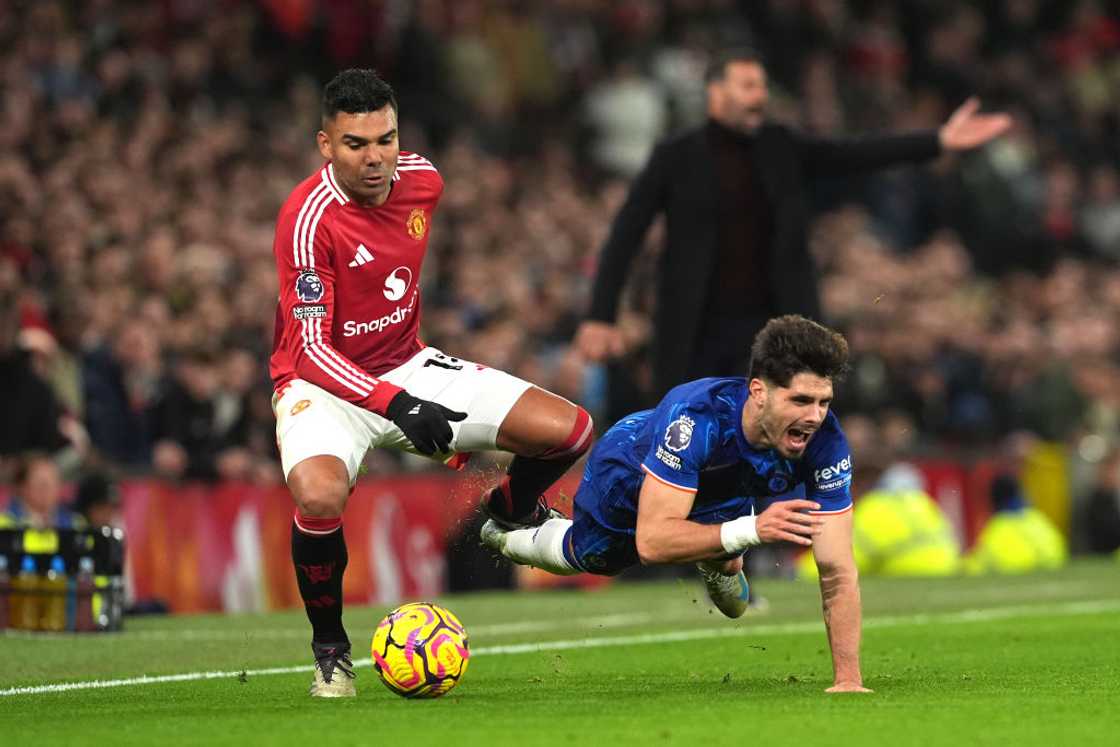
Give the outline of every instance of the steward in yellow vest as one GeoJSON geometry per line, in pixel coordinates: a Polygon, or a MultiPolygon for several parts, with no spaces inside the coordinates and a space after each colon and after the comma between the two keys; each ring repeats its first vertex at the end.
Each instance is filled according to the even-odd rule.
{"type": "Polygon", "coordinates": [[[965,570],[971,574],[994,573],[1024,573],[1036,570],[1059,568],[1067,562],[1068,554],[1066,540],[1045,515],[1026,503],[1017,480],[1005,475],[996,478],[992,484],[991,495],[994,512],[984,527],[965,563],[965,570]]]}
{"type": "MultiPolygon", "coordinates": [[[[897,466],[884,473],[884,479],[875,488],[855,500],[853,522],[853,551],[860,574],[891,576],[950,576],[960,571],[960,551],[952,526],[934,499],[923,490],[920,478],[912,468],[897,466]]],[[[799,576],[814,577],[811,555],[807,552],[799,562],[799,576]]]]}

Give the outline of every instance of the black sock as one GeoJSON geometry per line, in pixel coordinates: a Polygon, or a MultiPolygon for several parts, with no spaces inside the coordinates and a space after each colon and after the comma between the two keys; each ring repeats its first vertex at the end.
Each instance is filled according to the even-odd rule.
{"type": "Polygon", "coordinates": [[[533,457],[519,455],[514,457],[505,477],[491,492],[487,503],[493,513],[515,522],[529,518],[536,509],[539,497],[569,469],[590,447],[593,436],[593,423],[588,413],[582,408],[576,407],[575,419],[570,433],[562,442],[533,457]]]}
{"type": "Polygon", "coordinates": [[[570,468],[582,454],[575,454],[569,457],[556,459],[543,459],[518,456],[512,460],[506,477],[493,491],[494,495],[492,500],[498,501],[495,505],[502,507],[503,513],[508,510],[508,519],[515,520],[526,518],[536,509],[538,498],[570,468]]]}
{"type": "Polygon", "coordinates": [[[342,623],[342,581],[348,558],[342,526],[327,534],[307,534],[293,522],[291,537],[292,556],[298,585],[308,618],[313,628],[313,640],[322,643],[350,642],[342,623]]]}

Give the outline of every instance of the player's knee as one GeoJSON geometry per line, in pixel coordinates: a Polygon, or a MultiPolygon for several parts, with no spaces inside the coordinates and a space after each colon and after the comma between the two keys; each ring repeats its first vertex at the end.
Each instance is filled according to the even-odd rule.
{"type": "Polygon", "coordinates": [[[341,516],[350,490],[348,475],[340,460],[336,460],[341,471],[334,465],[321,462],[313,464],[309,460],[296,466],[289,475],[288,484],[300,514],[304,516],[325,518],[341,516]]]}
{"type": "Polygon", "coordinates": [[[584,408],[577,406],[576,420],[572,433],[577,440],[572,452],[578,456],[584,454],[590,447],[593,441],[594,433],[594,423],[592,417],[584,408]]]}
{"type": "Polygon", "coordinates": [[[577,405],[573,425],[559,443],[548,447],[540,454],[538,458],[549,459],[557,459],[566,458],[574,460],[582,456],[589,448],[593,440],[594,423],[590,415],[584,408],[577,405]]]}

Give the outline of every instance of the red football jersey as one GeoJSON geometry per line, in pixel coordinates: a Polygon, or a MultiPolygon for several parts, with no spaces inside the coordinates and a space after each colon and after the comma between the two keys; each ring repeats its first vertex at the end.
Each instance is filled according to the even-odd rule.
{"type": "Polygon", "coordinates": [[[420,155],[401,151],[387,202],[371,209],[357,205],[342,192],[329,163],[296,187],[279,212],[274,244],[280,291],[270,369],[276,390],[294,378],[305,379],[358,406],[381,413],[400,388],[376,377],[402,364],[424,346],[418,339],[420,308],[419,274],[428,242],[431,218],[443,190],[443,181],[434,166],[420,155]]]}

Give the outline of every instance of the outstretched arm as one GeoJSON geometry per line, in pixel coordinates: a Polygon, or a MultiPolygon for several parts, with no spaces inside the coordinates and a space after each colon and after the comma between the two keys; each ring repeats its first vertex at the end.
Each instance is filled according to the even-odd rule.
{"type": "Polygon", "coordinates": [[[944,152],[962,152],[981,146],[1005,133],[1011,127],[1012,119],[1007,113],[980,113],[980,101],[974,96],[958,107],[944,124],[936,130],[908,133],[873,135],[850,138],[820,138],[801,136],[804,163],[807,170],[815,174],[841,174],[871,171],[896,165],[928,160],[944,152]]]}
{"type": "Polygon", "coordinates": [[[758,516],[744,517],[720,524],[701,524],[687,519],[695,498],[695,492],[670,485],[647,472],[639,494],[635,542],[642,564],[680,563],[721,558],[742,552],[751,545],[782,540],[809,545],[812,537],[821,529],[822,519],[800,511],[819,509],[819,503],[803,500],[785,501],[773,504],[758,516]]]}
{"type": "Polygon", "coordinates": [[[852,549],[852,510],[824,516],[824,527],[813,543],[813,552],[819,572],[824,621],[827,629],[834,669],[834,684],[826,692],[871,692],[863,687],[859,656],[861,632],[861,604],[857,570],[852,549]]]}

